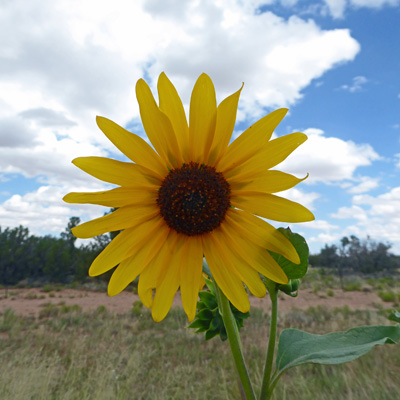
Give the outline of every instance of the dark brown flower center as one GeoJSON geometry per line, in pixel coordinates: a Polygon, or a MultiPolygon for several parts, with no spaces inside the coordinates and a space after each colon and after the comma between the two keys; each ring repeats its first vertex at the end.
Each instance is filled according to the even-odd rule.
{"type": "Polygon", "coordinates": [[[199,235],[213,231],[216,228],[223,222],[226,213],[230,205],[230,185],[225,179],[222,173],[216,171],[214,167],[211,167],[193,162],[182,164],[182,167],[171,170],[162,183],[158,194],[157,203],[160,209],[160,212],[168,226],[178,232],[190,236],[199,235]]]}

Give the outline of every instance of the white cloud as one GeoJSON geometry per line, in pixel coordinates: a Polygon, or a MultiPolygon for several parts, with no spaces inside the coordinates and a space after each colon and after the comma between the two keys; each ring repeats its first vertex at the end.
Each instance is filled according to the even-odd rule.
{"type": "Polygon", "coordinates": [[[364,176],[357,178],[358,184],[351,186],[348,190],[349,193],[354,194],[358,194],[367,192],[378,187],[379,187],[379,178],[375,178],[364,176]]]}
{"type": "Polygon", "coordinates": [[[347,4],[346,0],[324,0],[329,10],[329,11],[333,18],[343,18],[344,14],[347,4]]]}
{"type": "MultiPolygon", "coordinates": [[[[311,245],[311,244],[316,243],[321,244],[321,243],[325,244],[334,242],[338,241],[340,237],[343,237],[339,234],[335,233],[330,233],[322,232],[324,233],[319,233],[318,235],[307,238],[307,242],[311,245]]],[[[318,254],[319,251],[314,252],[318,254]]]]}
{"type": "Polygon", "coordinates": [[[365,222],[369,219],[368,218],[364,209],[358,206],[354,205],[350,206],[352,207],[340,207],[336,213],[331,214],[331,217],[339,219],[355,219],[361,222],[365,222]]]}
{"type": "MultiPolygon", "coordinates": [[[[336,66],[354,59],[361,47],[347,29],[322,30],[312,19],[305,20],[295,16],[285,19],[270,12],[259,13],[259,7],[273,1],[254,0],[250,1],[236,0],[144,1],[117,0],[110,2],[68,0],[27,2],[23,0],[2,3],[0,14],[0,179],[10,179],[11,174],[20,174],[27,178],[36,178],[43,186],[36,191],[11,197],[0,206],[1,224],[13,226],[21,223],[31,228],[39,226],[56,233],[65,226],[67,216],[87,212],[83,206],[67,206],[60,201],[51,203],[52,196],[61,196],[71,190],[95,190],[99,184],[70,164],[73,157],[94,155],[107,156],[114,148],[95,126],[95,114],[103,115],[123,125],[138,121],[138,109],[133,88],[138,78],[145,77],[154,90],[157,75],[164,70],[173,81],[187,106],[195,79],[202,72],[208,72],[216,84],[219,100],[238,89],[244,80],[245,84],[240,103],[239,119],[256,118],[265,113],[265,108],[290,105],[302,98],[302,90],[314,80],[336,66]]],[[[311,207],[318,194],[301,195],[299,199],[311,207]]],[[[296,4],[295,0],[281,0],[284,7],[296,4]]],[[[301,192],[292,191],[294,199],[301,192]]]]}
{"type": "MultiPolygon", "coordinates": [[[[71,185],[62,185],[54,186],[42,186],[37,189],[22,196],[17,194],[12,196],[0,205],[0,219],[2,227],[15,227],[21,225],[28,227],[31,233],[41,235],[51,233],[57,235],[64,230],[70,217],[73,216],[80,216],[82,220],[86,220],[102,216],[107,209],[101,206],[85,205],[68,205],[62,201],[62,197],[71,190],[71,185]]],[[[92,184],[90,190],[102,190],[106,186],[92,184]]],[[[86,186],[74,187],[78,191],[84,191],[89,188],[86,186]]]]}
{"type": "MultiPolygon", "coordinates": [[[[243,2],[231,0],[179,2],[179,8],[174,0],[166,2],[118,0],[114,2],[76,1],[58,1],[42,0],[33,4],[19,0],[3,4],[0,14],[0,117],[25,126],[17,131],[28,141],[39,139],[40,144],[33,146],[28,169],[23,172],[31,176],[36,167],[53,148],[46,149],[41,137],[50,134],[43,128],[52,128],[51,133],[88,145],[100,145],[111,148],[93,123],[95,114],[105,115],[123,125],[138,116],[138,109],[134,94],[134,85],[137,79],[146,73],[153,87],[157,76],[163,69],[169,74],[187,104],[195,78],[203,71],[208,72],[214,80],[221,98],[237,89],[244,80],[246,88],[242,91],[240,118],[259,116],[268,107],[292,104],[301,97],[301,90],[313,80],[336,65],[353,59],[359,50],[359,45],[346,29],[322,30],[312,21],[293,17],[286,20],[268,12],[259,14],[254,11],[266,1],[243,2]],[[24,130],[31,130],[31,134],[23,134],[24,130]]],[[[22,170],[19,159],[25,155],[20,152],[17,158],[7,157],[9,165],[3,160],[0,167],[3,172],[22,170]]],[[[51,175],[60,169],[48,159],[47,168],[51,175]]],[[[58,163],[71,155],[67,150],[58,163]]],[[[13,140],[20,143],[22,139],[17,135],[13,140]]],[[[58,154],[66,147],[61,143],[58,154]]]]}
{"type": "Polygon", "coordinates": [[[299,175],[309,172],[310,176],[304,183],[324,182],[325,183],[338,183],[344,180],[350,180],[354,179],[353,175],[357,168],[370,165],[374,161],[379,159],[380,157],[369,144],[357,144],[352,141],[347,141],[333,137],[325,137],[322,130],[314,128],[304,130],[304,133],[308,135],[308,140],[297,149],[294,152],[291,156],[279,165],[279,169],[299,175]]]}
{"type": "Polygon", "coordinates": [[[318,220],[311,221],[306,224],[305,227],[309,229],[321,230],[328,231],[328,232],[331,230],[337,229],[340,227],[338,225],[334,225],[329,222],[325,220],[317,219],[318,220]]]}
{"type": "Polygon", "coordinates": [[[351,86],[346,84],[341,86],[340,89],[346,90],[352,93],[357,92],[362,90],[364,84],[365,85],[368,81],[368,80],[366,77],[362,76],[357,76],[353,78],[351,86]]]}
{"type": "Polygon", "coordinates": [[[374,240],[387,241],[393,244],[393,252],[400,254],[400,187],[396,187],[387,192],[374,197],[369,195],[357,195],[353,197],[353,203],[351,207],[340,207],[337,213],[330,215],[334,218],[343,219],[352,219],[356,220],[356,225],[347,227],[347,231],[358,235],[362,234],[363,236],[370,235],[374,240]]]}
{"type": "Polygon", "coordinates": [[[382,8],[384,6],[396,6],[400,4],[399,0],[350,0],[351,5],[358,7],[378,8],[382,8]]]}
{"type": "Polygon", "coordinates": [[[306,193],[296,188],[293,188],[288,190],[280,192],[278,195],[293,201],[300,203],[304,206],[311,210],[315,210],[314,202],[321,196],[319,193],[313,192],[306,193]]]}
{"type": "Polygon", "coordinates": [[[329,13],[332,17],[338,19],[343,18],[347,8],[351,8],[355,9],[362,8],[368,8],[379,9],[385,6],[390,6],[394,7],[400,4],[400,0],[324,0],[329,13]]]}
{"type": "Polygon", "coordinates": [[[397,161],[395,165],[397,168],[400,168],[400,153],[396,154],[395,153],[395,157],[397,158],[397,161]]]}

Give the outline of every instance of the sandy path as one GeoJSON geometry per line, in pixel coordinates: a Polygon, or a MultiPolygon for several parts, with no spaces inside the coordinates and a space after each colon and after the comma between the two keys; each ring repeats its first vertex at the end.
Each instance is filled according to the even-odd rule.
{"type": "MultiPolygon", "coordinates": [[[[80,290],[66,289],[58,292],[54,291],[49,293],[45,293],[39,289],[10,289],[6,299],[4,288],[0,292],[0,314],[6,309],[11,307],[17,314],[27,316],[37,316],[42,308],[49,303],[56,305],[64,304],[67,305],[78,305],[82,307],[83,311],[95,310],[98,306],[105,306],[109,311],[117,313],[124,313],[130,310],[134,302],[140,299],[138,296],[130,292],[125,291],[114,297],[108,297],[106,293],[80,290]]],[[[348,306],[351,310],[362,309],[376,309],[378,304],[387,308],[391,306],[391,303],[384,303],[374,292],[365,292],[357,291],[351,292],[339,290],[334,290],[334,296],[330,297],[327,296],[321,297],[314,293],[309,288],[301,291],[297,298],[291,298],[287,296],[279,302],[280,311],[287,311],[294,307],[302,309],[306,309],[311,306],[323,305],[329,307],[339,307],[348,306]]],[[[269,310],[270,306],[270,301],[266,298],[262,299],[251,297],[251,305],[257,307],[269,310]]],[[[177,294],[174,301],[174,305],[181,305],[180,295],[177,294]]]]}

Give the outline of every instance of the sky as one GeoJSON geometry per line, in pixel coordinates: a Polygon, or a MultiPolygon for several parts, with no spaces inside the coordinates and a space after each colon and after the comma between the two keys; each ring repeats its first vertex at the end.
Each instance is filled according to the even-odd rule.
{"type": "Polygon", "coordinates": [[[276,168],[302,178],[309,172],[309,179],[281,195],[307,206],[315,213],[316,221],[300,224],[290,224],[291,229],[305,237],[313,254],[326,244],[337,244],[342,237],[352,235],[390,243],[394,254],[400,254],[400,0],[125,0],[102,1],[82,0],[35,0],[0,0],[0,228],[24,225],[32,234],[57,236],[64,230],[71,216],[78,216],[85,221],[101,216],[107,209],[99,206],[65,204],[61,198],[70,191],[97,191],[111,187],[72,166],[71,160],[80,156],[100,156],[124,159],[96,126],[95,117],[101,114],[144,138],[134,89],[137,79],[144,78],[155,92],[158,75],[164,71],[174,84],[187,109],[195,79],[204,71],[215,83],[218,103],[244,85],[241,95],[234,138],[263,116],[277,108],[287,107],[290,111],[274,133],[275,138],[298,130],[307,133],[309,139],[276,168]]]}

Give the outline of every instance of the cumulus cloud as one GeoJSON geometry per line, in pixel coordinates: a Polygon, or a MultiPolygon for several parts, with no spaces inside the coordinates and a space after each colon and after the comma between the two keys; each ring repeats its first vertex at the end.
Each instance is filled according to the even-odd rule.
{"type": "MultiPolygon", "coordinates": [[[[187,107],[194,81],[200,73],[207,72],[214,80],[220,100],[237,89],[244,83],[238,116],[240,120],[259,117],[268,108],[291,105],[303,97],[302,91],[314,80],[333,68],[354,59],[361,48],[348,29],[322,29],[313,20],[296,17],[282,18],[269,11],[261,12],[261,7],[274,2],[267,0],[234,0],[144,1],[116,0],[112,2],[67,0],[29,2],[17,0],[3,3],[0,12],[0,178],[9,179],[12,174],[20,174],[27,178],[36,178],[41,187],[24,195],[13,195],[0,206],[1,224],[13,226],[20,223],[30,227],[40,226],[52,232],[60,232],[70,215],[87,215],[87,209],[82,206],[68,206],[55,199],[72,190],[98,190],[100,184],[71,165],[71,159],[80,156],[107,156],[115,150],[94,124],[95,114],[103,115],[123,125],[136,126],[139,114],[134,89],[136,80],[143,76],[154,90],[159,73],[164,70],[175,84],[187,107]],[[44,214],[49,217],[43,222],[44,214]]],[[[319,194],[293,190],[289,194],[295,200],[312,207],[319,194]]],[[[295,5],[296,0],[280,0],[281,5],[289,7],[295,5]]],[[[364,163],[372,158],[364,148],[364,163]]]]}
{"type": "Polygon", "coordinates": [[[357,178],[356,179],[357,184],[353,185],[349,187],[348,192],[352,194],[358,194],[367,192],[378,187],[379,185],[379,178],[375,178],[364,176],[357,178]]]}
{"type": "Polygon", "coordinates": [[[356,220],[356,224],[347,228],[348,231],[357,234],[369,235],[376,240],[388,241],[393,243],[393,252],[400,253],[400,187],[395,187],[389,191],[378,196],[362,195],[357,195],[352,198],[352,207],[340,207],[337,213],[330,215],[334,218],[346,220],[356,220]]]}
{"type": "Polygon", "coordinates": [[[26,148],[31,146],[35,144],[36,138],[35,136],[36,134],[35,130],[31,128],[28,123],[18,116],[1,118],[0,119],[0,153],[2,150],[2,148],[12,148],[21,147],[26,148]]]}
{"type": "Polygon", "coordinates": [[[65,127],[76,126],[77,123],[67,118],[64,113],[43,107],[37,107],[39,108],[30,109],[22,111],[18,115],[28,120],[35,121],[38,125],[48,127],[65,127]]]}
{"type": "MultiPolygon", "coordinates": [[[[15,227],[21,225],[29,228],[32,233],[42,235],[51,233],[56,235],[63,231],[68,221],[71,216],[79,216],[83,221],[102,216],[107,209],[101,206],[85,205],[68,205],[62,201],[62,197],[71,190],[72,185],[65,184],[63,185],[41,186],[36,190],[23,195],[16,194],[12,196],[0,205],[0,219],[2,227],[15,227]]],[[[92,184],[93,185],[78,186],[73,186],[77,191],[96,190],[104,190],[106,185],[92,184]]]]}
{"type": "Polygon", "coordinates": [[[280,192],[278,195],[286,198],[293,201],[300,203],[306,207],[311,210],[315,210],[314,202],[322,196],[318,193],[314,192],[305,192],[296,188],[293,188],[286,191],[280,192]]]}
{"type": "Polygon", "coordinates": [[[381,159],[375,151],[369,144],[357,144],[352,141],[347,141],[333,137],[325,137],[322,130],[314,128],[303,130],[308,136],[308,140],[303,144],[286,160],[278,167],[284,170],[299,175],[309,172],[310,176],[304,183],[314,183],[318,182],[331,183],[337,183],[344,180],[350,180],[354,179],[354,174],[357,168],[370,165],[373,161],[381,159]]]}
{"type": "Polygon", "coordinates": [[[318,219],[318,220],[311,221],[308,223],[307,223],[306,227],[311,229],[327,231],[338,229],[340,227],[337,225],[331,224],[331,223],[325,220],[318,219]]]}
{"type": "MultiPolygon", "coordinates": [[[[163,2],[118,0],[112,3],[89,1],[61,1],[56,4],[48,0],[28,4],[20,0],[5,3],[0,14],[0,103],[4,104],[0,111],[0,117],[9,118],[20,122],[19,137],[14,138],[15,145],[21,143],[20,136],[29,139],[32,135],[22,133],[33,127],[37,138],[49,133],[42,128],[54,128],[51,132],[81,143],[110,147],[92,123],[95,114],[105,115],[123,125],[138,117],[138,109],[134,95],[134,82],[144,75],[154,88],[157,76],[163,69],[171,76],[187,105],[194,80],[203,71],[208,72],[214,80],[221,98],[231,93],[245,81],[239,117],[258,116],[268,107],[289,105],[301,98],[301,92],[310,82],[338,64],[352,60],[359,51],[359,45],[346,29],[323,30],[312,21],[294,17],[284,19],[270,12],[261,13],[256,10],[266,1],[245,2],[233,0],[179,2],[179,8],[173,0],[163,2]]],[[[2,161],[2,172],[22,169],[8,156],[9,165],[5,168],[2,161]]],[[[38,149],[44,149],[42,145],[32,148],[39,162],[46,157],[38,149]]],[[[33,173],[35,161],[32,156],[27,174],[33,173]]],[[[57,167],[48,160],[47,167],[49,171],[57,167]]],[[[65,143],[59,143],[59,152],[63,150],[65,143]]]]}

